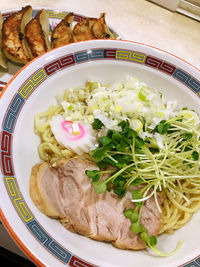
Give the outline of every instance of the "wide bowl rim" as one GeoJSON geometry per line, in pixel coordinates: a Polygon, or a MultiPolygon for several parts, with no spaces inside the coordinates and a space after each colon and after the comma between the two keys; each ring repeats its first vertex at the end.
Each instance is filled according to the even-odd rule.
{"type": "Polygon", "coordinates": [[[144,43],[122,39],[107,40],[103,39],[99,39],[95,40],[79,41],[75,43],[70,43],[57,48],[54,48],[37,57],[33,59],[22,67],[9,81],[6,85],[2,91],[0,95],[0,101],[5,92],[12,82],[21,72],[40,58],[43,57],[47,56],[48,54],[60,49],[64,47],[74,46],[78,44],[83,44],[87,43],[100,42],[104,41],[107,42],[115,42],[124,43],[122,42],[129,43],[135,45],[140,45],[144,47],[147,47],[154,50],[159,52],[163,52],[164,54],[169,56],[173,58],[178,61],[180,60],[182,62],[190,67],[191,67],[200,72],[200,68],[197,67],[193,65],[193,64],[170,52],[160,48],[159,47],[144,43]]]}

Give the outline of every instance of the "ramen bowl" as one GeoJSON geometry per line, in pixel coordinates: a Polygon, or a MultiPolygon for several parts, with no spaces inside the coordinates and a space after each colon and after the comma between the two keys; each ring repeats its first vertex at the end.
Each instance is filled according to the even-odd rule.
{"type": "Polygon", "coordinates": [[[68,231],[56,220],[49,218],[39,211],[32,201],[29,194],[29,178],[33,165],[39,162],[38,147],[40,139],[34,132],[34,114],[44,111],[52,104],[56,104],[56,95],[64,93],[66,88],[73,88],[84,84],[88,79],[108,84],[123,80],[128,75],[133,76],[144,82],[150,87],[160,91],[170,100],[176,99],[180,108],[187,106],[189,108],[200,112],[200,101],[199,97],[200,87],[200,71],[188,63],[177,57],[162,50],[143,44],[119,40],[94,40],[67,45],[53,50],[37,58],[22,68],[7,85],[1,97],[1,116],[0,120],[1,136],[1,165],[0,188],[0,208],[2,221],[11,235],[24,252],[39,266],[76,266],[127,267],[138,266],[142,267],[150,265],[155,267],[174,266],[197,266],[200,261],[200,249],[199,212],[195,213],[192,219],[184,226],[172,235],[163,234],[158,237],[158,248],[166,252],[171,251],[176,245],[178,241],[183,240],[183,245],[172,257],[161,257],[154,255],[148,250],[138,251],[122,250],[115,248],[109,243],[95,241],[86,237],[68,231]]]}

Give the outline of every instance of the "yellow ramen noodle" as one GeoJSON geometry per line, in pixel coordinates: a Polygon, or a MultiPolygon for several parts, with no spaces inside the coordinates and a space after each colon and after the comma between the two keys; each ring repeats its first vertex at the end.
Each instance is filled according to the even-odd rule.
{"type": "Polygon", "coordinates": [[[59,144],[56,140],[51,131],[49,123],[51,118],[56,115],[58,114],[62,114],[64,111],[61,105],[57,105],[59,106],[50,106],[48,110],[44,112],[40,113],[35,116],[35,133],[36,133],[40,136],[41,140],[41,142],[38,148],[39,155],[42,160],[47,161],[53,166],[55,166],[58,161],[63,158],[69,158],[73,156],[74,154],[69,150],[59,144]]]}
{"type": "MultiPolygon", "coordinates": [[[[190,220],[192,216],[200,207],[200,192],[195,188],[195,184],[191,184],[189,181],[185,181],[178,185],[183,188],[186,193],[184,198],[178,194],[171,193],[169,189],[163,187],[160,193],[161,198],[162,220],[162,227],[160,233],[165,233],[172,234],[176,230],[180,228],[190,220]]],[[[51,131],[50,125],[49,123],[52,117],[58,114],[63,114],[64,110],[61,104],[55,106],[51,105],[47,111],[40,113],[35,116],[35,132],[41,137],[41,142],[38,149],[40,158],[45,161],[49,161],[52,166],[56,166],[56,163],[60,160],[64,158],[69,158],[74,156],[73,152],[66,148],[60,145],[56,140],[51,131]]],[[[78,99],[82,96],[77,96],[77,98],[71,99],[70,91],[66,90],[64,94],[63,100],[69,101],[73,100],[75,104],[78,101],[84,99],[78,99]]],[[[196,184],[200,185],[200,179],[197,179],[196,184]]],[[[176,192],[175,188],[172,189],[176,192]]]]}

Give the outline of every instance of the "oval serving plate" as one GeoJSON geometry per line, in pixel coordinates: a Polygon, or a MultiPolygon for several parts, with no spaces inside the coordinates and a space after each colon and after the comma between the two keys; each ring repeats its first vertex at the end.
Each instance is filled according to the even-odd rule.
{"type": "MultiPolygon", "coordinates": [[[[47,11],[49,19],[50,28],[50,32],[54,29],[57,24],[65,17],[67,13],[72,12],[70,11],[63,11],[58,9],[54,9],[49,7],[33,7],[33,11],[32,16],[33,18],[37,13],[37,12],[43,8],[47,11]]],[[[13,76],[15,74],[19,71],[22,66],[20,66],[9,61],[8,64],[8,70],[4,70],[4,69],[0,67],[0,92],[1,92],[7,83],[13,76]]],[[[4,20],[5,19],[13,13],[20,10],[21,9],[11,9],[13,10],[9,10],[3,11],[1,12],[4,20]]],[[[74,20],[73,25],[82,20],[86,16],[75,13],[74,14],[74,20]]],[[[120,35],[116,32],[113,29],[109,28],[110,30],[114,35],[116,39],[118,39],[122,37],[120,33],[120,35]]]]}
{"type": "Polygon", "coordinates": [[[40,266],[68,266],[91,267],[95,266],[108,267],[130,267],[134,266],[145,267],[149,265],[156,267],[198,266],[200,261],[200,248],[199,241],[200,237],[199,224],[200,212],[195,213],[191,221],[172,235],[161,234],[158,238],[158,248],[165,252],[172,250],[180,239],[184,243],[174,256],[161,258],[154,255],[148,250],[138,251],[119,250],[107,243],[95,241],[85,237],[68,231],[57,221],[49,218],[40,212],[31,201],[29,194],[29,178],[32,166],[39,161],[37,149],[39,138],[34,134],[33,123],[35,114],[46,109],[51,104],[55,104],[55,96],[69,87],[74,87],[84,84],[88,78],[108,84],[117,81],[123,80],[127,74],[138,77],[142,81],[146,82],[149,86],[162,92],[170,99],[177,99],[180,107],[188,106],[200,113],[200,71],[182,60],[164,51],[142,44],[127,41],[115,40],[96,40],[71,44],[46,53],[31,62],[19,71],[6,87],[1,99],[1,116],[0,120],[1,138],[1,162],[0,197],[1,214],[2,220],[14,239],[36,264],[40,266]]]}

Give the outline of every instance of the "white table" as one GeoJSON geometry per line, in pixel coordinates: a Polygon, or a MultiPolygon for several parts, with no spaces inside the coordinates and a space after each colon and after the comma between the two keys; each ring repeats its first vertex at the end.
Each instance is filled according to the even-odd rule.
{"type": "MultiPolygon", "coordinates": [[[[121,33],[124,39],[131,40],[152,45],[167,51],[187,61],[200,69],[200,24],[199,22],[185,16],[170,11],[156,5],[148,1],[142,0],[70,0],[31,0],[27,1],[19,0],[0,0],[0,11],[16,8],[20,8],[29,4],[35,7],[50,7],[54,9],[62,9],[66,11],[71,11],[88,16],[98,17],[101,12],[106,12],[106,16],[107,22],[116,32],[121,33]]],[[[16,246],[3,227],[0,223],[0,245],[20,255],[24,255],[17,246],[16,246]]]]}

